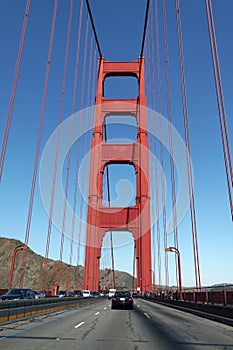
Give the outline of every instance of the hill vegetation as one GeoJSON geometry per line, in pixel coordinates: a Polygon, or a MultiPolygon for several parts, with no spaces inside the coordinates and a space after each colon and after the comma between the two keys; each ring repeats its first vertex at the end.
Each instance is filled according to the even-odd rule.
{"type": "MultiPolygon", "coordinates": [[[[44,258],[28,248],[27,253],[26,265],[24,279],[24,287],[35,289],[42,289],[42,285],[44,266],[44,258]]],[[[12,258],[12,254],[15,248],[23,244],[22,241],[0,237],[0,290],[8,287],[12,258]]],[[[58,281],[58,276],[59,262],[48,258],[46,285],[46,290],[50,290],[52,285],[57,285],[58,281]]],[[[83,266],[71,266],[70,281],[70,289],[71,291],[77,288],[82,289],[83,273],[84,271],[83,266]]],[[[132,285],[132,276],[125,272],[119,271],[115,271],[115,276],[116,288],[122,288],[131,289],[132,285]]],[[[16,255],[14,272],[13,276],[12,287],[18,287],[20,279],[20,271],[21,267],[23,250],[19,250],[16,255]]],[[[101,288],[109,287],[111,283],[111,277],[112,273],[111,269],[100,270],[99,280],[101,288]]],[[[61,284],[59,289],[66,289],[66,284],[69,265],[62,262],[61,284]]]]}

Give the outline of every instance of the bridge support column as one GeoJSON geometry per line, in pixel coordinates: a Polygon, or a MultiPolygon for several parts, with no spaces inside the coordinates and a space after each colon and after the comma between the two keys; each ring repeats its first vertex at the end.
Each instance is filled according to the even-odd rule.
{"type": "Polygon", "coordinates": [[[100,258],[102,242],[105,232],[110,231],[130,231],[134,238],[136,250],[136,271],[137,287],[140,287],[141,291],[152,291],[151,246],[150,217],[150,197],[149,192],[150,186],[149,163],[146,115],[146,100],[144,92],[144,61],[141,57],[139,60],[130,62],[109,62],[101,58],[99,61],[99,72],[97,85],[96,104],[95,108],[93,137],[91,146],[90,161],[90,171],[88,205],[87,220],[85,261],[84,272],[84,289],[97,290],[98,288],[100,258]],[[102,187],[104,168],[111,163],[124,164],[130,164],[134,166],[136,175],[136,206],[116,208],[103,205],[102,187]],[[138,126],[138,134],[137,141],[133,144],[110,144],[106,143],[103,137],[103,125],[105,121],[105,116],[112,115],[131,115],[136,118],[138,126]],[[139,91],[138,97],[134,99],[117,100],[105,99],[103,92],[103,87],[105,78],[111,76],[133,76],[138,79],[139,91]]]}

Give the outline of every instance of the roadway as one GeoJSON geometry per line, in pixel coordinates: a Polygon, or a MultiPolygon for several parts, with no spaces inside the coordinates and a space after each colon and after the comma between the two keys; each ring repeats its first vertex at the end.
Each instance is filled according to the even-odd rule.
{"type": "Polygon", "coordinates": [[[45,349],[66,350],[80,349],[91,350],[132,350],[173,350],[178,349],[183,350],[196,349],[200,350],[233,349],[233,328],[225,325],[161,305],[155,304],[145,300],[135,299],[135,310],[111,310],[110,301],[102,298],[99,302],[68,311],[56,312],[41,316],[34,317],[30,319],[14,322],[0,326],[0,349],[9,350],[41,350],[45,349]]]}

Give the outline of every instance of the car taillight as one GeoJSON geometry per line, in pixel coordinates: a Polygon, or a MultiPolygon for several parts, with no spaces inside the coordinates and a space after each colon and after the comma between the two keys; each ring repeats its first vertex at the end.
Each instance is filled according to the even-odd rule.
{"type": "Polygon", "coordinates": [[[116,298],[112,298],[112,301],[116,301],[116,298]]]}
{"type": "Polygon", "coordinates": [[[134,299],[130,298],[129,297],[128,301],[132,301],[134,299]]]}

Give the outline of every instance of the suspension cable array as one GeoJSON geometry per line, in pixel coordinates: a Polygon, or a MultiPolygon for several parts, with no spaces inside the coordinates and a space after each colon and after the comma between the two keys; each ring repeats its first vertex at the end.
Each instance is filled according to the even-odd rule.
{"type": "Polygon", "coordinates": [[[192,229],[193,244],[194,260],[195,276],[196,282],[196,287],[201,288],[200,271],[199,261],[198,244],[197,229],[196,218],[196,214],[194,198],[194,192],[192,172],[192,167],[190,157],[188,157],[191,151],[190,146],[190,136],[188,116],[188,107],[187,98],[185,77],[184,66],[184,59],[182,37],[182,33],[180,13],[180,4],[179,0],[176,0],[176,17],[178,37],[178,48],[180,64],[180,75],[182,95],[182,101],[184,121],[185,139],[187,149],[187,157],[186,161],[187,163],[188,181],[190,201],[190,209],[192,229]]]}
{"type": "MultiPolygon", "coordinates": [[[[58,0],[55,0],[54,5],[53,15],[52,22],[50,37],[46,70],[44,83],[44,87],[42,99],[42,103],[40,116],[40,120],[37,139],[36,151],[34,163],[33,177],[32,180],[30,198],[29,203],[27,223],[24,244],[28,246],[31,224],[34,199],[36,182],[38,170],[39,159],[41,142],[43,123],[44,123],[45,109],[46,100],[48,87],[49,76],[51,64],[53,44],[55,28],[57,11],[58,4],[58,0]]],[[[26,260],[27,251],[25,250],[23,254],[22,264],[20,278],[20,287],[23,288],[24,276],[25,272],[26,260]]]]}

